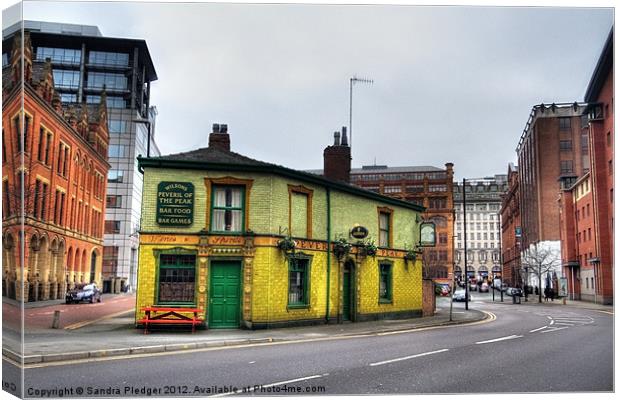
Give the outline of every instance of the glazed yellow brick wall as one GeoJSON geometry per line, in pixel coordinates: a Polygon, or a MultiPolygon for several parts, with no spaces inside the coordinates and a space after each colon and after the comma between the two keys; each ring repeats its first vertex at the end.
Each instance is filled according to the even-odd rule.
{"type": "MultiPolygon", "coordinates": [[[[147,245],[141,244],[139,250],[139,257],[138,282],[136,304],[136,321],[144,317],[144,312],[141,311],[142,308],[156,304],[156,300],[155,296],[157,283],[156,281],[157,273],[157,261],[155,255],[154,250],[165,250],[180,247],[175,245],[147,245]]],[[[195,292],[196,300],[196,305],[198,308],[205,309],[206,301],[208,293],[208,284],[204,293],[195,292]]],[[[199,260],[197,260],[197,275],[196,279],[200,280],[202,276],[208,283],[207,268],[202,268],[199,260]]],[[[192,246],[188,247],[182,247],[188,250],[197,251],[197,247],[192,246]]]]}
{"type": "Polygon", "coordinates": [[[186,170],[155,168],[145,168],[144,181],[141,231],[146,232],[197,233],[206,227],[206,214],[210,209],[210,204],[207,204],[207,196],[204,178],[218,178],[231,177],[239,179],[252,179],[253,183],[250,191],[249,206],[249,226],[245,229],[250,229],[257,233],[265,233],[278,234],[285,229],[289,229],[289,198],[288,185],[300,185],[313,190],[312,223],[313,239],[326,240],[326,191],[321,187],[273,175],[244,173],[225,173],[195,170],[186,170]],[[159,183],[164,181],[189,182],[193,183],[195,191],[194,216],[193,224],[188,227],[161,227],[156,223],[157,187],[159,183]]]}
{"type": "MultiPolygon", "coordinates": [[[[288,284],[289,270],[288,263],[279,248],[257,248],[254,263],[254,269],[252,297],[252,314],[254,322],[290,321],[304,319],[315,319],[324,318],[326,310],[327,270],[327,253],[319,251],[304,251],[304,254],[311,255],[312,259],[310,270],[309,289],[310,307],[299,309],[287,309],[288,301],[288,284]]],[[[337,313],[337,265],[332,260],[330,296],[330,315],[335,317],[337,313]]]]}
{"type": "Polygon", "coordinates": [[[340,192],[331,192],[332,238],[335,239],[342,237],[348,238],[348,232],[356,223],[366,227],[370,231],[367,240],[372,240],[377,246],[378,242],[378,214],[377,207],[382,206],[387,207],[393,210],[393,223],[392,230],[393,240],[392,247],[399,249],[408,249],[412,248],[414,244],[419,242],[419,229],[415,219],[419,212],[402,207],[390,205],[340,192]]]}
{"type": "Polygon", "coordinates": [[[410,310],[422,310],[422,261],[416,261],[415,264],[409,261],[407,269],[403,258],[393,258],[393,259],[377,257],[375,258],[367,257],[359,268],[359,280],[357,280],[359,287],[359,306],[358,313],[365,314],[403,311],[410,310]],[[392,267],[392,303],[379,303],[379,262],[383,260],[388,260],[393,262],[392,267]]]}

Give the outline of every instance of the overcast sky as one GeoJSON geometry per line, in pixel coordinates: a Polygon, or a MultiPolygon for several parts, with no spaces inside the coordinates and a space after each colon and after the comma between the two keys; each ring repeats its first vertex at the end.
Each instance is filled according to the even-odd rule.
{"type": "Polygon", "coordinates": [[[206,4],[54,2],[24,2],[24,19],[96,25],[105,36],[140,38],[147,42],[159,79],[152,84],[151,101],[159,110],[156,137],[163,154],[185,151],[206,146],[212,122],[228,123],[232,150],[254,158],[298,169],[323,168],[323,149],[333,141],[333,132],[349,123],[349,78],[355,75],[374,79],[374,85],[356,84],[353,95],[353,167],[375,163],[393,166],[455,164],[456,178],[477,177],[506,173],[508,163],[516,160],[515,149],[533,104],[581,101],[607,35],[614,21],[611,8],[534,8],[206,4]]]}

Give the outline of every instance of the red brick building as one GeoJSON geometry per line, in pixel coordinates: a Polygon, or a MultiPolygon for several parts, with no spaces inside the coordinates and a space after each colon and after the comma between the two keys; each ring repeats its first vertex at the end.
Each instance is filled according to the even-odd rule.
{"type": "Polygon", "coordinates": [[[582,117],[586,106],[575,103],[569,104],[541,104],[533,107],[529,118],[517,148],[522,229],[522,244],[523,250],[538,242],[559,241],[559,210],[557,201],[562,188],[561,181],[570,178],[574,180],[589,170],[588,128],[586,119],[582,117]]]}
{"type": "Polygon", "coordinates": [[[613,28],[607,39],[586,91],[585,100],[588,104],[586,111],[590,159],[589,171],[573,185],[566,189],[560,201],[562,209],[562,261],[564,275],[568,278],[569,294],[575,298],[607,304],[613,304],[613,234],[614,216],[613,201],[614,196],[613,167],[614,161],[613,144],[614,140],[613,95],[613,28]]]}
{"type": "Polygon", "coordinates": [[[595,289],[594,270],[590,262],[596,253],[595,238],[595,225],[593,201],[593,193],[590,173],[587,173],[572,186],[564,190],[559,200],[560,204],[561,247],[563,274],[567,279],[568,285],[568,294],[570,299],[595,300],[595,289]]]}
{"type": "Polygon", "coordinates": [[[389,167],[379,165],[365,166],[351,170],[351,183],[384,195],[411,202],[424,206],[427,210],[423,215],[424,219],[435,223],[437,242],[435,247],[424,250],[425,277],[452,283],[454,262],[454,207],[453,184],[453,163],[445,163],[445,169],[429,166],[389,167]]]}
{"type": "Polygon", "coordinates": [[[523,285],[521,269],[521,234],[521,227],[519,181],[519,175],[516,167],[511,163],[508,167],[507,181],[508,183],[508,189],[502,197],[502,204],[500,209],[501,221],[501,230],[502,278],[504,282],[511,286],[521,287],[523,285]]]}
{"type": "Polygon", "coordinates": [[[78,109],[63,106],[59,95],[54,89],[51,62],[33,62],[30,38],[26,33],[22,50],[21,35],[16,35],[9,65],[3,68],[2,177],[3,295],[26,301],[32,301],[63,298],[67,287],[79,282],[101,282],[102,246],[105,209],[106,177],[109,167],[107,160],[108,142],[106,95],[102,92],[100,105],[83,105],[78,109]],[[19,252],[23,246],[23,259],[19,252]]]}

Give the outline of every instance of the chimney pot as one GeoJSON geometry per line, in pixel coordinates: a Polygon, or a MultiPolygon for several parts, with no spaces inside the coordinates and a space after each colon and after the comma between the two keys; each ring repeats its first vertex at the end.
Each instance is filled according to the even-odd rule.
{"type": "MultiPolygon", "coordinates": [[[[351,149],[346,143],[346,136],[342,137],[342,142],[338,140],[340,136],[340,132],[336,131],[334,134],[334,145],[326,147],[324,151],[324,168],[323,175],[330,179],[347,182],[347,184],[350,180],[351,162],[351,149]]],[[[345,127],[343,134],[346,135],[346,129],[345,127]]]]}
{"type": "Polygon", "coordinates": [[[348,147],[347,131],[346,127],[342,127],[342,133],[341,146],[346,146],[348,147]]]}
{"type": "Polygon", "coordinates": [[[340,132],[336,131],[334,133],[334,146],[340,146],[340,132]]]}
{"type": "Polygon", "coordinates": [[[230,152],[230,138],[227,132],[227,124],[221,124],[213,123],[213,132],[209,136],[209,141],[208,148],[216,148],[223,151],[230,152]]]}

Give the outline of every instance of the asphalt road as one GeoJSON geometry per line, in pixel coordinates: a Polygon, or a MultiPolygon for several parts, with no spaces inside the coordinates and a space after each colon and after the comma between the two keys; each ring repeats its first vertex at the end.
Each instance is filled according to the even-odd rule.
{"type": "MultiPolygon", "coordinates": [[[[80,394],[87,397],[145,395],[179,396],[188,395],[205,396],[233,387],[238,389],[249,388],[247,393],[268,395],[313,394],[379,394],[602,391],[613,391],[613,316],[608,313],[565,306],[525,306],[472,302],[470,307],[491,312],[498,318],[491,322],[479,324],[376,336],[243,347],[75,363],[67,362],[50,366],[25,369],[26,397],[47,396],[46,390],[63,390],[63,397],[80,394]]],[[[3,361],[5,378],[18,373],[8,362],[3,361]]],[[[457,304],[454,311],[458,313],[464,304],[457,304]]]]}

